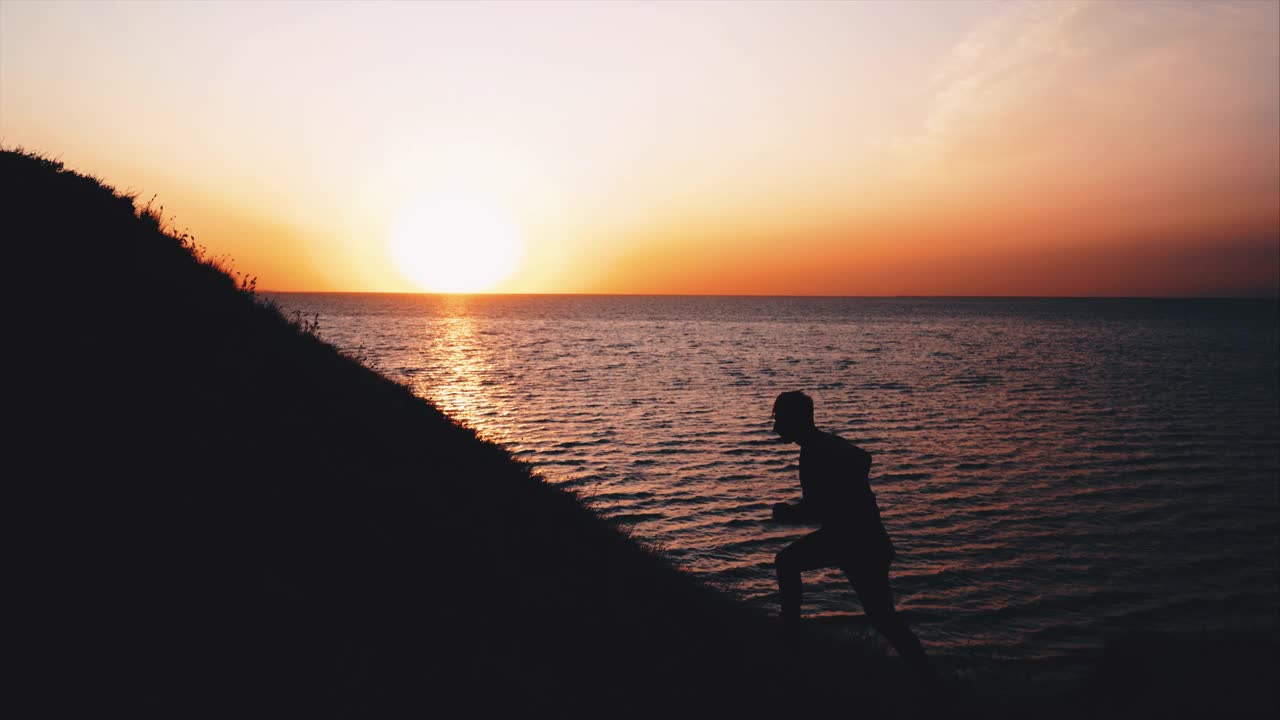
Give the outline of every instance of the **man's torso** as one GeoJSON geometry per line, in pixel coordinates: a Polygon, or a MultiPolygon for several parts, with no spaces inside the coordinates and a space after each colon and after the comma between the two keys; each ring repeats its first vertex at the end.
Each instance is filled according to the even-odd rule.
{"type": "Polygon", "coordinates": [[[868,479],[871,457],[866,451],[836,435],[823,432],[818,438],[802,447],[799,473],[805,505],[810,507],[822,525],[824,532],[845,537],[851,542],[861,545],[868,543],[889,543],[874,495],[870,489],[868,479]]]}

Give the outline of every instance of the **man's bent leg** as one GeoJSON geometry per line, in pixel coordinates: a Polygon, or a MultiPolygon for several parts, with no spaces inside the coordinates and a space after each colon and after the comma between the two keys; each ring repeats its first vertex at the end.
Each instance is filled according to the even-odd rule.
{"type": "Polygon", "coordinates": [[[799,621],[802,598],[802,587],[801,572],[835,565],[827,539],[820,529],[797,540],[778,553],[774,559],[781,599],[781,618],[784,622],[791,623],[799,621]]]}

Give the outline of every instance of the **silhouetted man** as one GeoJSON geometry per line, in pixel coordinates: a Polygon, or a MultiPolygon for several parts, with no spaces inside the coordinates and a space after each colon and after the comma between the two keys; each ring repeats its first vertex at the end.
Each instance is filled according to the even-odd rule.
{"type": "Polygon", "coordinates": [[[785,523],[818,523],[822,527],[792,543],[776,555],[775,565],[781,596],[781,618],[787,625],[799,622],[802,590],[801,571],[839,566],[855,589],[868,619],[888,640],[912,670],[930,685],[937,685],[938,677],[915,636],[896,612],[889,581],[889,568],[896,553],[882,522],[876,500],[868,484],[871,454],[836,435],[821,431],[814,424],[812,399],[800,391],[780,393],[773,406],[774,430],[784,440],[801,446],[799,469],[802,499],[798,504],[778,503],[772,507],[773,520],[785,523]]]}

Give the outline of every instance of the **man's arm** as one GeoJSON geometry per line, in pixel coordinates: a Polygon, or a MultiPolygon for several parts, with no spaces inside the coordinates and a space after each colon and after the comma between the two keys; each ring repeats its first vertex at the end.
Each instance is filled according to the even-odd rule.
{"type": "Polygon", "coordinates": [[[806,505],[805,500],[794,503],[777,503],[772,506],[772,518],[774,522],[786,524],[806,524],[815,523],[819,521],[812,509],[806,505]]]}
{"type": "Polygon", "coordinates": [[[870,469],[872,465],[872,455],[862,448],[857,446],[853,446],[856,451],[853,460],[853,470],[856,477],[863,480],[868,479],[870,469]]]}

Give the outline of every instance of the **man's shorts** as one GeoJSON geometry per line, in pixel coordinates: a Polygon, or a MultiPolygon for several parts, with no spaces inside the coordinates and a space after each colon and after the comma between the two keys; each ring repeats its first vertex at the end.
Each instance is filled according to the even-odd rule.
{"type": "Polygon", "coordinates": [[[852,577],[873,577],[886,575],[896,553],[887,536],[865,536],[830,528],[822,528],[795,541],[780,553],[791,566],[803,570],[809,570],[828,567],[838,567],[852,577]]]}

